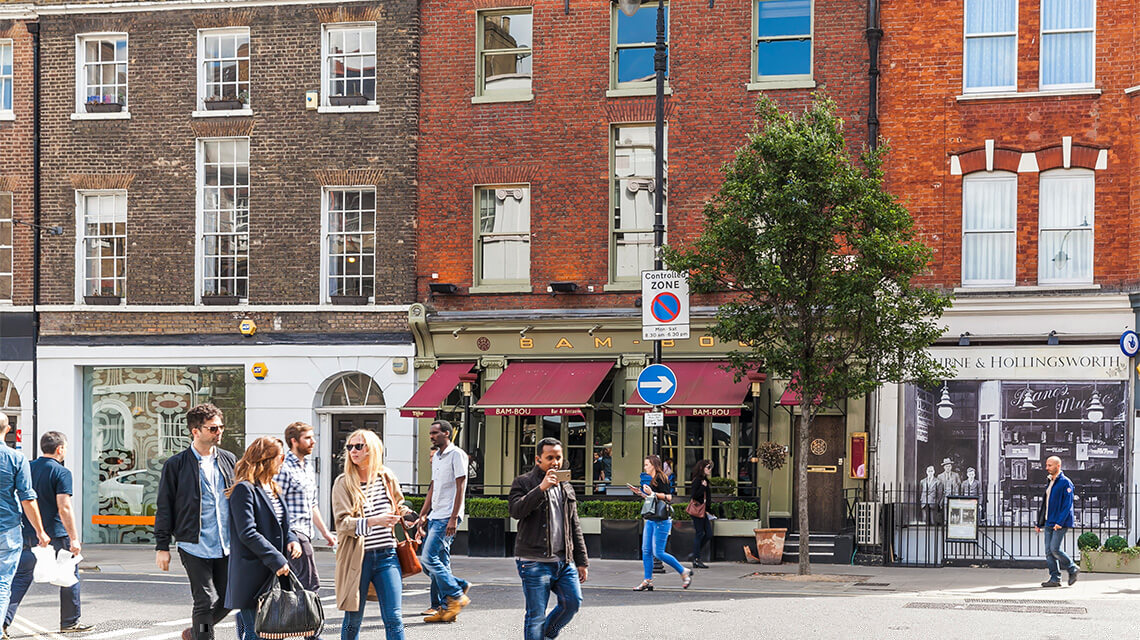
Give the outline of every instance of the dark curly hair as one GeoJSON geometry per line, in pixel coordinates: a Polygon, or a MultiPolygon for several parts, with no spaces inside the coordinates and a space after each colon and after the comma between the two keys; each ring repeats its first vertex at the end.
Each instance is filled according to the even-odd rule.
{"type": "Polygon", "coordinates": [[[203,403],[192,408],[186,415],[187,427],[191,432],[195,429],[199,429],[203,426],[205,422],[215,417],[222,417],[223,413],[219,408],[210,403],[203,403]]]}

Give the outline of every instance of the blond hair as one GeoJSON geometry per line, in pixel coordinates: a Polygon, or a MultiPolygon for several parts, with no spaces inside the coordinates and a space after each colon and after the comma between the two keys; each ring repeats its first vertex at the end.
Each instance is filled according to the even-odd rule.
{"type": "Polygon", "coordinates": [[[360,429],[351,433],[346,441],[346,444],[358,436],[362,438],[369,454],[365,470],[367,479],[365,489],[360,487],[360,468],[353,461],[351,454],[347,450],[345,454],[344,473],[346,480],[346,486],[353,505],[353,510],[362,513],[365,501],[365,490],[378,480],[384,470],[383,460],[384,448],[382,441],[372,430],[360,429]]]}
{"type": "Polygon", "coordinates": [[[280,496],[280,488],[273,479],[280,468],[280,457],[284,450],[280,440],[273,437],[264,436],[258,438],[247,448],[242,457],[235,466],[233,484],[225,491],[228,498],[238,483],[247,480],[255,486],[269,484],[274,496],[280,496]]]}

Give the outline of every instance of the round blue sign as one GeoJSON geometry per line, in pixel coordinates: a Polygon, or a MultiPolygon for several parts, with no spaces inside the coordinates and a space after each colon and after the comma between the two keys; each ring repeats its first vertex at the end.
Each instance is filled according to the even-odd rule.
{"type": "Polygon", "coordinates": [[[660,364],[654,364],[647,367],[637,378],[637,390],[642,399],[647,403],[654,406],[664,405],[674,398],[677,388],[677,380],[673,371],[667,366],[660,364]]]}
{"type": "Polygon", "coordinates": [[[1127,330],[1122,333],[1120,340],[1120,348],[1124,355],[1131,358],[1140,353],[1140,337],[1135,331],[1127,330]]]}

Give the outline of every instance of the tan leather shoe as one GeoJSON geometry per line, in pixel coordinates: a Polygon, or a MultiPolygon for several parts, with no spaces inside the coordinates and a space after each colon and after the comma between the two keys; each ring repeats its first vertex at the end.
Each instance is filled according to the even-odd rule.
{"type": "Polygon", "coordinates": [[[454,620],[454,616],[450,620],[445,617],[447,613],[446,608],[435,612],[431,615],[424,617],[424,623],[439,623],[450,622],[454,620]]]}
{"type": "Polygon", "coordinates": [[[462,609],[472,601],[465,595],[461,595],[457,598],[448,598],[445,609],[440,613],[446,623],[454,621],[462,609]]]}

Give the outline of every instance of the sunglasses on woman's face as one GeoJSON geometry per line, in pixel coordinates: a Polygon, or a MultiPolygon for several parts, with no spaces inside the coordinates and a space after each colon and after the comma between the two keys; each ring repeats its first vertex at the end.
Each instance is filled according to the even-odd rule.
{"type": "Polygon", "coordinates": [[[346,450],[351,451],[355,450],[357,451],[364,450],[367,444],[364,443],[350,443],[346,445],[346,450]]]}

